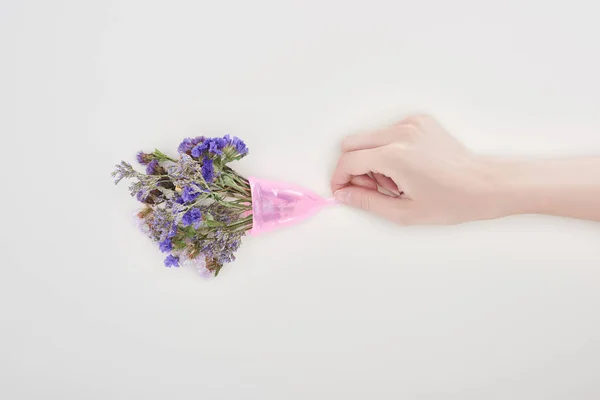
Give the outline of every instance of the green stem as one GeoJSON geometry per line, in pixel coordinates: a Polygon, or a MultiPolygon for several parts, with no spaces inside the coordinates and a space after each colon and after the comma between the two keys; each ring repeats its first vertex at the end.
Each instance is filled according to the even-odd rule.
{"type": "Polygon", "coordinates": [[[235,228],[246,225],[251,225],[252,221],[252,215],[249,216],[244,218],[243,218],[234,223],[227,226],[229,228],[235,228]]]}

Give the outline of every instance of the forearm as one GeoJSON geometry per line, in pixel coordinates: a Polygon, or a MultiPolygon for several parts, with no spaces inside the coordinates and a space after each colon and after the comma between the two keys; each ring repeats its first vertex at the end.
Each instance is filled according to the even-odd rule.
{"type": "Polygon", "coordinates": [[[501,161],[495,160],[491,163],[497,174],[500,198],[507,215],[516,214],[544,214],[589,220],[600,221],[600,157],[580,157],[574,158],[539,160],[501,161]]]}

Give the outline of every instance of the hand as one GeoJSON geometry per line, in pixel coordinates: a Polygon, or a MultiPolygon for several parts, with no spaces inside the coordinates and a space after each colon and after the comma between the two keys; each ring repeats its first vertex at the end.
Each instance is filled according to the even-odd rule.
{"type": "Polygon", "coordinates": [[[343,140],[342,153],[331,181],[331,187],[337,200],[342,203],[368,211],[400,224],[452,224],[481,219],[489,219],[509,214],[508,206],[500,199],[500,187],[492,163],[474,154],[454,138],[434,119],[428,116],[412,116],[386,129],[347,137],[343,140]]]}

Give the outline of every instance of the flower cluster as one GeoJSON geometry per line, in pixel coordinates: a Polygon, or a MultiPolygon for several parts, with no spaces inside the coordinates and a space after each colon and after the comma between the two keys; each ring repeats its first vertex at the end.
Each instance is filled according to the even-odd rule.
{"type": "Polygon", "coordinates": [[[146,206],[135,217],[142,231],[157,244],[160,251],[167,254],[163,264],[167,267],[192,266],[205,275],[217,275],[224,264],[233,261],[235,251],[239,248],[242,236],[252,227],[250,183],[227,165],[231,162],[238,160],[248,154],[248,148],[240,138],[226,136],[215,138],[198,137],[184,139],[178,148],[179,157],[172,158],[156,149],[153,153],[138,152],[136,159],[145,169],[145,173],[138,172],[130,164],[122,161],[112,174],[117,184],[123,179],[131,179],[130,193],[146,206]]]}

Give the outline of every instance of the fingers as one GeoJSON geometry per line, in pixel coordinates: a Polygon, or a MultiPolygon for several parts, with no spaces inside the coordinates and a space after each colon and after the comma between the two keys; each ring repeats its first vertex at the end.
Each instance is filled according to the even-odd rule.
{"type": "Polygon", "coordinates": [[[428,115],[424,114],[419,114],[410,116],[404,119],[388,128],[360,134],[351,135],[345,138],[342,143],[342,152],[349,152],[358,150],[371,149],[384,146],[396,142],[401,141],[417,133],[417,130],[434,124],[439,125],[435,119],[428,115]]]}
{"type": "Polygon", "coordinates": [[[396,198],[380,193],[376,190],[372,190],[361,187],[349,186],[335,192],[335,197],[338,202],[378,215],[384,218],[397,223],[408,223],[410,220],[411,204],[410,200],[396,198]]]}
{"type": "Polygon", "coordinates": [[[380,188],[384,189],[386,194],[393,196],[398,196],[401,192],[395,182],[390,178],[384,175],[378,173],[374,173],[372,177],[367,174],[353,177],[350,181],[350,185],[362,187],[367,189],[376,190],[380,188]]]}
{"type": "Polygon", "coordinates": [[[378,185],[387,191],[394,195],[400,195],[400,191],[396,183],[390,178],[382,174],[378,173],[373,173],[373,177],[377,184],[378,185]]]}
{"type": "Polygon", "coordinates": [[[358,134],[349,136],[344,139],[342,143],[342,152],[350,152],[358,150],[371,149],[385,146],[402,140],[416,132],[415,126],[406,124],[404,125],[398,125],[393,128],[358,134]]]}
{"type": "Polygon", "coordinates": [[[331,188],[333,192],[349,184],[353,178],[373,172],[377,172],[385,174],[385,170],[383,162],[385,154],[385,148],[361,150],[342,154],[339,160],[337,167],[332,176],[331,183],[331,188]]]}
{"type": "Polygon", "coordinates": [[[363,187],[368,189],[377,190],[378,186],[378,185],[374,178],[372,178],[368,175],[364,175],[356,176],[351,179],[350,184],[356,186],[363,187]]]}

